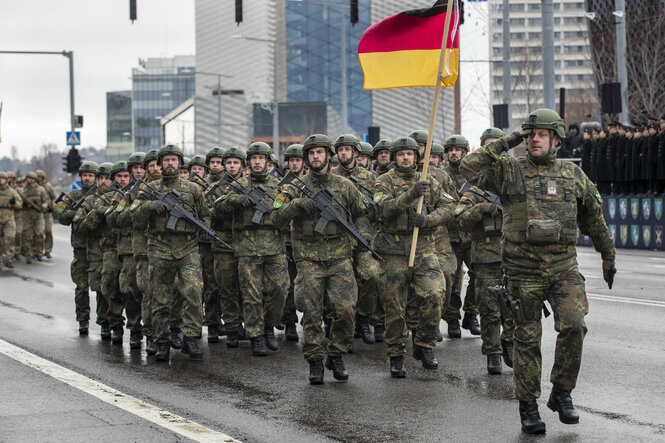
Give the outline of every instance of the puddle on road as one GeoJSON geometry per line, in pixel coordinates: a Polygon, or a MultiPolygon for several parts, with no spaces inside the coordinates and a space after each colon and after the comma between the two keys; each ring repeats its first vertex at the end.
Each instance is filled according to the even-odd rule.
{"type": "Polygon", "coordinates": [[[46,286],[52,288],[56,287],[54,283],[49,281],[33,277],[31,277],[19,274],[15,271],[9,270],[0,271],[0,276],[3,275],[11,276],[19,278],[24,281],[30,283],[38,283],[46,286]]]}
{"type": "Polygon", "coordinates": [[[31,311],[19,306],[0,300],[0,306],[2,306],[17,310],[18,311],[23,313],[35,315],[46,319],[54,319],[54,317],[50,315],[38,312],[31,311]]]}

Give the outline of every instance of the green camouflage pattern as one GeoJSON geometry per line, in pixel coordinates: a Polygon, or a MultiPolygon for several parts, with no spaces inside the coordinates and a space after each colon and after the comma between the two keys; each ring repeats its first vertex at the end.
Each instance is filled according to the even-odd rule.
{"type": "Polygon", "coordinates": [[[476,293],[479,302],[480,324],[482,344],[481,351],[483,355],[497,354],[501,354],[503,351],[501,341],[512,342],[515,327],[513,318],[502,318],[500,308],[499,301],[489,293],[488,288],[494,286],[503,284],[503,276],[500,263],[479,263],[474,264],[476,284],[476,293]]]}
{"type": "Polygon", "coordinates": [[[141,316],[142,294],[137,285],[137,262],[133,255],[129,254],[120,256],[122,266],[119,275],[119,287],[120,293],[124,295],[125,299],[125,303],[124,307],[126,312],[127,320],[127,328],[133,331],[141,331],[141,316]]]}
{"type": "Polygon", "coordinates": [[[210,304],[207,309],[206,314],[213,318],[222,318],[224,322],[227,332],[234,332],[239,330],[243,321],[242,302],[239,288],[238,277],[238,259],[232,251],[214,251],[214,265],[216,281],[220,288],[219,303],[221,306],[210,304]]]}

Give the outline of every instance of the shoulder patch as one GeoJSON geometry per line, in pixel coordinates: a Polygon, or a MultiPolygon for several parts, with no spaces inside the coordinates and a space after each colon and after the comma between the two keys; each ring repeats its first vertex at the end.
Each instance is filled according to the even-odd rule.
{"type": "Polygon", "coordinates": [[[455,214],[458,215],[462,213],[464,211],[465,207],[464,205],[458,205],[455,209],[455,214]]]}
{"type": "Polygon", "coordinates": [[[452,201],[455,200],[451,195],[445,192],[442,192],[442,196],[452,201]]]}
{"type": "Polygon", "coordinates": [[[375,202],[379,202],[381,199],[383,195],[383,193],[381,192],[379,192],[374,195],[373,199],[375,202]]]}
{"type": "Polygon", "coordinates": [[[376,181],[375,183],[375,187],[376,186],[382,185],[382,182],[378,181],[376,181]]]}
{"type": "Polygon", "coordinates": [[[140,205],[141,201],[142,200],[137,199],[136,200],[135,199],[130,207],[131,212],[132,211],[134,210],[140,205]]]}
{"type": "Polygon", "coordinates": [[[115,211],[119,213],[123,211],[126,204],[125,200],[123,198],[118,204],[115,211]]]}
{"type": "Polygon", "coordinates": [[[602,199],[601,195],[599,193],[597,189],[596,192],[595,196],[598,202],[598,203],[602,205],[603,200],[602,199]]]}
{"type": "Polygon", "coordinates": [[[285,196],[282,194],[278,194],[273,204],[273,206],[275,209],[279,209],[283,204],[285,200],[285,196]]]}

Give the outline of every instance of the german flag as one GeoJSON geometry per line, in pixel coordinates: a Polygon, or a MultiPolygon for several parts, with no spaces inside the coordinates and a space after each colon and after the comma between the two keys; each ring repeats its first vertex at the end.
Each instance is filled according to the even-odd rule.
{"type": "Polygon", "coordinates": [[[426,86],[435,87],[438,76],[438,70],[448,1],[454,1],[445,51],[445,64],[441,86],[453,86],[458,76],[459,50],[458,28],[459,24],[459,11],[457,0],[439,0],[430,8],[406,11],[387,18],[369,27],[363,35],[359,43],[358,52],[361,65],[364,72],[364,89],[379,89],[426,86]]]}

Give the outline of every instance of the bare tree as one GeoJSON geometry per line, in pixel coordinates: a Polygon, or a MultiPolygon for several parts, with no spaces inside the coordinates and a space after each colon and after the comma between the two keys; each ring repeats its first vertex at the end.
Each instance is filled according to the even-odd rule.
{"type": "Polygon", "coordinates": [[[52,181],[57,169],[58,149],[56,145],[52,143],[43,143],[40,148],[39,154],[33,157],[33,161],[32,161],[34,169],[42,169],[45,173],[47,181],[52,181]]]}

